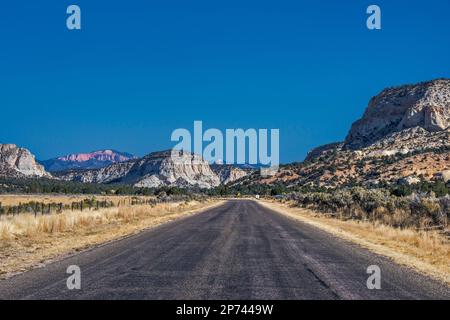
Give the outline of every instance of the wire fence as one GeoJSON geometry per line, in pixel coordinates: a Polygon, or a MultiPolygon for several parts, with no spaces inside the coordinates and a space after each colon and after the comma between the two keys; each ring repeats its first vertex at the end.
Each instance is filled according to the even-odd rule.
{"type": "Polygon", "coordinates": [[[119,199],[115,201],[109,200],[100,200],[94,198],[90,199],[85,199],[78,201],[74,201],[70,203],[55,202],[51,203],[37,202],[34,201],[25,203],[20,203],[16,205],[3,206],[0,201],[0,216],[5,215],[11,215],[13,216],[21,214],[34,214],[34,216],[43,215],[58,214],[64,211],[78,211],[82,212],[85,210],[97,210],[107,208],[126,206],[143,205],[155,206],[157,203],[166,202],[162,199],[147,199],[137,198],[119,199]]]}

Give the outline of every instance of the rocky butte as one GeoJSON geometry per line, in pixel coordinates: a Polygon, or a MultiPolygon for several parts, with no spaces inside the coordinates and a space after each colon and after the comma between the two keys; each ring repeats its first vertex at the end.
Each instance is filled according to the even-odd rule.
{"type": "Polygon", "coordinates": [[[436,132],[443,131],[449,128],[450,122],[450,79],[439,79],[431,81],[412,85],[408,85],[387,89],[383,91],[378,95],[372,98],[362,118],[353,124],[345,140],[345,147],[352,149],[358,149],[368,146],[392,133],[400,132],[406,129],[418,127],[422,128],[428,132],[436,132]]]}
{"type": "Polygon", "coordinates": [[[0,144],[0,175],[4,176],[21,178],[24,177],[51,177],[51,175],[45,171],[44,167],[36,162],[34,155],[30,153],[30,151],[24,148],[20,148],[13,144],[0,144]]]}

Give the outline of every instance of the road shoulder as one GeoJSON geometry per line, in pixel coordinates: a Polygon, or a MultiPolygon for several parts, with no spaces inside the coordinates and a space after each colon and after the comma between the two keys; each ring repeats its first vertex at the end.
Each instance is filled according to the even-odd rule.
{"type": "Polygon", "coordinates": [[[3,239],[0,244],[0,281],[30,270],[43,267],[49,264],[94,248],[103,245],[129,237],[170,222],[198,214],[223,204],[225,201],[211,200],[206,202],[185,204],[180,203],[178,207],[170,208],[166,206],[151,208],[147,205],[130,207],[132,215],[122,216],[120,210],[116,212],[106,212],[108,217],[113,215],[114,219],[99,219],[97,212],[92,211],[94,222],[85,226],[81,225],[63,232],[39,232],[32,235],[20,234],[8,239],[3,239]]]}
{"type": "Polygon", "coordinates": [[[334,218],[327,217],[323,214],[317,213],[307,209],[291,206],[287,204],[265,200],[260,200],[258,203],[278,213],[295,220],[311,225],[345,240],[355,243],[377,254],[391,258],[394,262],[411,268],[450,286],[450,243],[435,233],[429,232],[425,233],[412,230],[401,230],[381,225],[368,222],[352,221],[344,221],[334,218]]]}

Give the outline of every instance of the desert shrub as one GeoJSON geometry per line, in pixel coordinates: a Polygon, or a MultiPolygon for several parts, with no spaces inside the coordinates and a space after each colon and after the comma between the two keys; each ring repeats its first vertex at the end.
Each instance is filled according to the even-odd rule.
{"type": "Polygon", "coordinates": [[[352,188],[333,190],[329,192],[298,192],[289,194],[288,199],[295,201],[298,206],[311,208],[326,213],[334,213],[342,219],[346,219],[367,220],[401,228],[425,228],[435,226],[447,226],[450,213],[450,196],[440,197],[436,197],[433,192],[425,193],[419,193],[415,192],[407,196],[398,196],[386,189],[367,189],[359,187],[352,188]]]}

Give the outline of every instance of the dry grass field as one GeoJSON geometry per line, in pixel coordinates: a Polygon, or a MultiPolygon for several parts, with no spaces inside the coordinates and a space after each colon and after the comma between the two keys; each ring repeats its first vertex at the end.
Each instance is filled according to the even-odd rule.
{"type": "Polygon", "coordinates": [[[391,258],[398,263],[404,265],[408,266],[418,271],[450,284],[450,241],[436,231],[419,231],[412,229],[400,229],[384,225],[379,222],[369,222],[350,220],[345,221],[334,218],[328,217],[324,214],[315,212],[309,209],[290,206],[288,203],[282,204],[278,202],[264,201],[260,202],[269,208],[294,219],[307,223],[324,230],[346,240],[356,243],[374,252],[391,258]]]}
{"type": "Polygon", "coordinates": [[[3,206],[16,206],[20,204],[32,202],[37,202],[46,204],[53,203],[61,203],[65,205],[71,204],[71,203],[91,198],[95,198],[99,201],[104,201],[113,202],[115,206],[120,203],[129,203],[132,198],[143,200],[153,199],[155,197],[149,196],[117,196],[95,195],[0,195],[0,204],[3,206]]]}
{"type": "MultiPolygon", "coordinates": [[[[103,243],[114,240],[175,219],[195,213],[219,203],[218,201],[207,201],[203,202],[192,201],[188,202],[161,203],[154,206],[144,205],[124,206],[82,211],[64,211],[58,214],[40,215],[36,217],[32,214],[4,215],[0,217],[0,278],[35,267],[59,257],[103,243]]],[[[62,201],[54,198],[48,200],[62,201]]]]}

